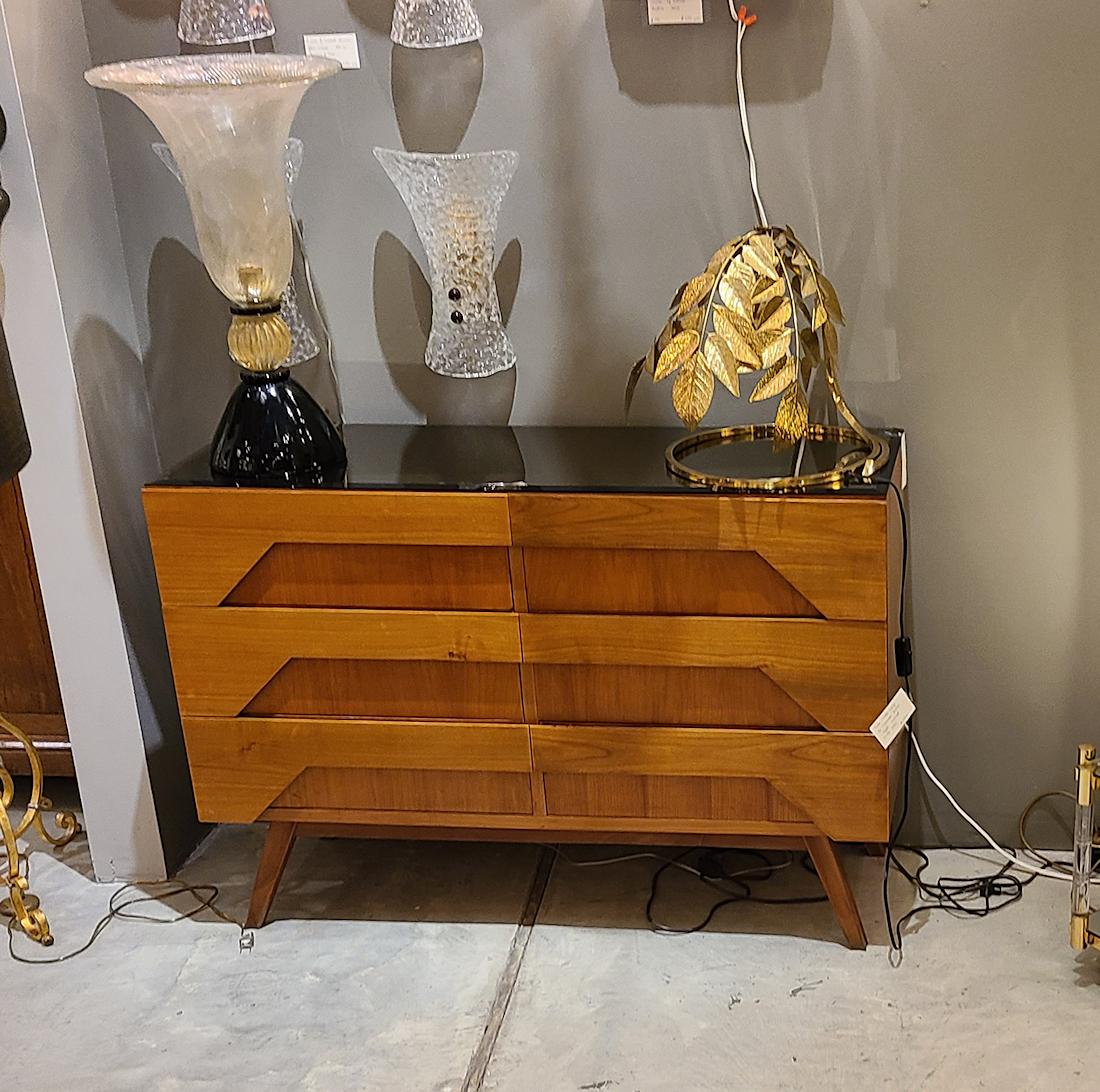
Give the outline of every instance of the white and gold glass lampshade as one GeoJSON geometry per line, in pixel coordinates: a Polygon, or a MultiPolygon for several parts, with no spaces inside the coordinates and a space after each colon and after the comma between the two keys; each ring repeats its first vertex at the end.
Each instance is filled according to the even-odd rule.
{"type": "MultiPolygon", "coordinates": [[[[314,83],[341,70],[337,61],[294,55],[232,53],[159,58],[116,63],[90,70],[85,76],[92,86],[118,91],[132,100],[156,125],[170,149],[187,194],[202,260],[211,278],[229,302],[233,317],[228,336],[230,354],[243,370],[258,377],[240,397],[251,404],[260,434],[227,438],[239,426],[242,407],[231,400],[211,453],[216,473],[249,481],[270,477],[297,481],[303,473],[302,437],[310,430],[301,415],[325,417],[304,389],[285,379],[285,365],[292,349],[291,333],[279,312],[293,263],[293,234],[287,186],[286,149],[292,123],[303,96],[314,83]],[[291,415],[277,426],[267,419],[293,393],[295,405],[282,407],[291,415]],[[259,382],[280,383],[279,389],[258,389],[259,382]]],[[[321,419],[312,425],[325,431],[321,419]]],[[[325,450],[336,448],[326,439],[325,450]]]]}
{"type": "Polygon", "coordinates": [[[178,38],[188,44],[212,47],[256,41],[274,36],[275,28],[266,0],[181,0],[178,24],[178,38]]]}

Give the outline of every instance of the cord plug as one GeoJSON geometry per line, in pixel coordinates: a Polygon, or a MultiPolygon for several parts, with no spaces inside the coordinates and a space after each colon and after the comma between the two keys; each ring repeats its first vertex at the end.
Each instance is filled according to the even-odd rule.
{"type": "Polygon", "coordinates": [[[914,665],[911,639],[907,636],[897,637],[894,643],[894,649],[896,669],[898,675],[903,678],[907,678],[913,674],[914,665]]]}

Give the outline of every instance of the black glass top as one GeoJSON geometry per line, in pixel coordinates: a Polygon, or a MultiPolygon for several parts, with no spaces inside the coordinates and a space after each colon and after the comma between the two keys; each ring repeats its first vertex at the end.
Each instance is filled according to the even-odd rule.
{"type": "MultiPolygon", "coordinates": [[[[642,427],[547,427],[380,425],[355,424],[344,428],[349,467],[346,484],[310,488],[460,491],[637,492],[677,494],[706,491],[708,487],[688,484],[667,473],[664,454],[668,445],[686,434],[682,429],[642,427]]],[[[688,458],[694,468],[741,478],[792,475],[798,448],[777,454],[767,440],[702,449],[688,458]]],[[[890,459],[870,483],[856,478],[838,488],[817,491],[861,496],[885,494],[901,444],[901,430],[878,430],[890,443],[890,459]]],[[[159,484],[234,487],[211,475],[206,450],[180,465],[159,484]]],[[[808,442],[802,458],[801,473],[829,470],[851,447],[831,442],[808,442]]]]}

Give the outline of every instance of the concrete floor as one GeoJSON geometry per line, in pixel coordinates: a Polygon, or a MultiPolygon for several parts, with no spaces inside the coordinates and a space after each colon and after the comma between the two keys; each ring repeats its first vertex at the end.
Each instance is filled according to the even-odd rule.
{"type": "MultiPolygon", "coordinates": [[[[1067,885],[1043,880],[1030,886],[1020,904],[980,922],[927,914],[913,922],[900,967],[891,966],[882,925],[879,861],[854,854],[848,862],[873,945],[861,954],[845,949],[827,906],[735,906],[722,910],[708,933],[682,938],[648,932],[643,913],[654,862],[635,861],[594,869],[555,863],[533,930],[517,929],[540,857],[538,847],[309,841],[298,843],[268,927],[257,933],[252,951],[240,951],[239,930],[210,916],[168,925],[115,921],[86,954],[58,967],[28,967],[0,955],[0,1068],[7,1084],[33,1092],[172,1092],[191,1089],[346,1092],[698,1092],[733,1089],[1058,1089],[1096,1087],[1095,1037],[1100,1006],[1100,959],[1067,948],[1067,885]]],[[[62,954],[87,937],[113,889],[92,884],[86,850],[78,842],[55,855],[32,856],[32,888],[42,897],[58,941],[48,953],[19,942],[18,951],[31,957],[62,954]]],[[[182,873],[188,883],[217,882],[223,911],[242,917],[261,836],[258,830],[230,827],[217,830],[182,873]]],[[[659,909],[669,919],[686,921],[710,906],[711,893],[690,876],[672,876],[659,909]]],[[[815,878],[794,867],[767,883],[768,895],[811,893],[815,878]]],[[[985,867],[966,855],[939,852],[934,865],[955,874],[985,867]]],[[[897,906],[912,904],[899,882],[897,906]]],[[[592,858],[609,850],[570,850],[592,858]]]]}

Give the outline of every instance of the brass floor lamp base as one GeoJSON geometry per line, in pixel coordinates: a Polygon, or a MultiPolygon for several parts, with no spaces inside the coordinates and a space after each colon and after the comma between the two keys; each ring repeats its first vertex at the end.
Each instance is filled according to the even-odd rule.
{"type": "Polygon", "coordinates": [[[890,445],[882,438],[873,434],[841,426],[808,424],[804,442],[830,442],[852,445],[855,449],[843,455],[831,469],[812,473],[758,478],[743,478],[706,472],[695,468],[683,460],[692,453],[709,447],[775,439],[775,425],[770,423],[761,425],[743,425],[703,430],[674,442],[666,449],[666,464],[670,473],[688,482],[705,485],[717,490],[785,493],[825,487],[838,487],[852,475],[869,478],[887,462],[890,445]]]}
{"type": "Polygon", "coordinates": [[[1070,943],[1075,950],[1082,951],[1088,948],[1100,949],[1100,935],[1091,930],[1090,880],[1093,872],[1093,850],[1098,844],[1096,837],[1094,807],[1096,793],[1100,786],[1100,767],[1095,746],[1082,743],[1078,749],[1078,760],[1076,772],[1076,807],[1074,829],[1074,853],[1071,901],[1070,943]]]}
{"type": "Polygon", "coordinates": [[[31,793],[22,818],[16,823],[9,814],[15,792],[14,779],[0,759],[0,888],[7,886],[8,895],[0,904],[0,919],[7,919],[10,928],[17,927],[32,940],[44,945],[53,944],[48,921],[38,898],[30,893],[26,870],[26,858],[20,853],[18,839],[32,829],[48,843],[56,847],[65,846],[80,830],[79,822],[72,812],[57,812],[54,819],[60,833],[54,834],[47,830],[42,815],[53,806],[43,794],[43,773],[41,760],[31,740],[17,727],[0,715],[0,732],[12,736],[26,752],[31,770],[31,793]]]}

